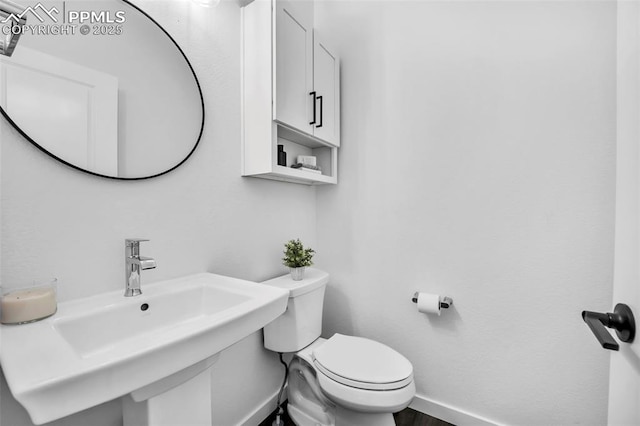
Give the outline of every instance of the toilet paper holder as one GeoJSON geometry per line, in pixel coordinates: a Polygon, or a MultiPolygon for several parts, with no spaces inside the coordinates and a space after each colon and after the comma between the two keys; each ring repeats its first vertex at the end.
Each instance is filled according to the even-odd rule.
{"type": "MultiPolygon", "coordinates": [[[[447,296],[443,298],[440,302],[440,308],[442,309],[446,309],[450,307],[453,303],[453,299],[447,296]]],[[[418,299],[418,296],[419,292],[415,292],[412,298],[412,303],[417,303],[418,299]]]]}

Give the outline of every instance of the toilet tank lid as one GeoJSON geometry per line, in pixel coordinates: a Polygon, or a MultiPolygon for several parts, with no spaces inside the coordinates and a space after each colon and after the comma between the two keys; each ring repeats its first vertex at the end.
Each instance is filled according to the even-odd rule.
{"type": "Polygon", "coordinates": [[[304,279],[299,281],[294,281],[289,274],[274,278],[270,280],[261,283],[289,290],[289,297],[296,297],[317,289],[327,284],[329,280],[329,274],[321,270],[307,267],[304,275],[304,279]]]}

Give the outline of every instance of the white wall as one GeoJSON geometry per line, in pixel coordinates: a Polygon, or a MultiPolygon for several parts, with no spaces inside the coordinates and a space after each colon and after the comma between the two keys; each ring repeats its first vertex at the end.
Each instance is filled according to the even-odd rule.
{"type": "MultiPolygon", "coordinates": [[[[209,11],[183,2],[141,2],[176,37],[197,70],[206,95],[207,123],[201,147],[185,165],[165,177],[143,182],[114,182],[85,175],[56,164],[1,122],[2,284],[59,277],[61,301],[122,288],[122,239],[133,236],[149,237],[142,253],[157,258],[158,269],[144,272],[143,283],[205,270],[258,281],[280,273],[281,242],[296,235],[318,248],[317,264],[333,274],[327,294],[325,335],[337,331],[373,337],[398,349],[413,361],[418,389],[417,408],[446,406],[442,412],[453,420],[480,417],[505,424],[605,424],[608,354],[600,349],[580,318],[580,310],[610,308],[613,234],[615,106],[615,4],[607,2],[327,2],[317,16],[342,58],[343,146],[340,151],[340,185],[317,190],[295,185],[239,177],[239,7],[230,0],[209,11]],[[438,318],[418,314],[409,300],[415,289],[452,295],[455,307],[438,318]]],[[[279,387],[281,369],[274,356],[259,351],[259,335],[253,335],[223,354],[213,374],[223,385],[215,389],[214,407],[225,425],[240,419],[279,387]],[[245,365],[234,358],[255,351],[245,365]],[[230,396],[252,390],[246,399],[230,396]],[[270,372],[256,381],[256,371],[270,372]]],[[[119,425],[121,420],[117,401],[55,423],[59,425],[119,425]]],[[[1,383],[0,423],[13,426],[30,425],[27,416],[1,383]]]]}
{"type": "Polygon", "coordinates": [[[318,261],[333,274],[326,300],[324,333],[347,332],[378,339],[405,354],[414,364],[418,395],[413,405],[459,424],[487,421],[515,425],[606,424],[608,358],[580,317],[582,309],[610,309],[614,226],[616,59],[615,2],[504,2],[398,1],[324,2],[316,16],[342,60],[342,139],[339,186],[318,189],[318,261]],[[454,298],[454,308],[437,317],[419,314],[409,299],[415,290],[445,294],[454,298]]]}
{"type": "MultiPolygon", "coordinates": [[[[159,268],[143,272],[142,283],[199,272],[207,271],[258,281],[273,277],[285,272],[280,260],[284,241],[297,236],[315,246],[315,190],[311,187],[240,177],[240,8],[236,1],[225,0],[215,9],[205,9],[186,1],[146,1],[138,3],[161,23],[184,49],[199,76],[205,96],[207,120],[202,142],[192,158],[176,171],[159,178],[138,182],[117,182],[83,174],[57,163],[20,137],[4,120],[0,121],[2,159],[0,192],[2,199],[1,276],[3,286],[55,277],[59,278],[59,300],[63,301],[124,288],[123,273],[124,238],[145,237],[152,240],[142,246],[142,254],[156,258],[159,268]]],[[[282,380],[282,369],[276,355],[262,350],[258,332],[228,350],[214,368],[214,411],[217,425],[230,425],[240,421],[260,404],[277,392],[282,380]],[[256,380],[256,371],[261,371],[260,380],[256,380]],[[232,371],[236,380],[228,379],[232,371]]],[[[108,426],[121,424],[120,403],[116,401],[53,423],[58,426],[108,426]]],[[[9,394],[4,378],[0,378],[0,423],[13,426],[31,425],[26,412],[9,394]]]]}

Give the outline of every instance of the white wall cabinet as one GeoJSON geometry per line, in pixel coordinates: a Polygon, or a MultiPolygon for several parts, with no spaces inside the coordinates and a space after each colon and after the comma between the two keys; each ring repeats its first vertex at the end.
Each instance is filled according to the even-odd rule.
{"type": "Polygon", "coordinates": [[[314,49],[313,53],[314,61],[313,76],[316,108],[313,123],[313,128],[314,136],[338,147],[340,146],[340,93],[339,60],[326,45],[322,40],[317,31],[314,31],[314,49]]]}
{"type": "Polygon", "coordinates": [[[335,146],[340,146],[339,127],[339,60],[322,41],[318,31],[313,28],[314,17],[312,1],[297,1],[275,0],[275,62],[276,70],[274,90],[274,120],[284,125],[313,136],[335,146]]]}
{"type": "Polygon", "coordinates": [[[337,149],[340,143],[339,60],[321,40],[317,30],[313,26],[313,1],[256,0],[242,8],[242,113],[243,175],[310,184],[337,183],[337,149]],[[291,169],[297,155],[315,155],[322,174],[302,169],[291,169]],[[287,166],[277,165],[277,145],[283,145],[287,155],[287,166]]]}
{"type": "Polygon", "coordinates": [[[275,74],[273,119],[303,132],[313,134],[313,129],[310,124],[312,104],[309,100],[309,95],[313,90],[313,3],[306,1],[295,3],[288,1],[275,1],[276,24],[275,33],[275,74]]]}

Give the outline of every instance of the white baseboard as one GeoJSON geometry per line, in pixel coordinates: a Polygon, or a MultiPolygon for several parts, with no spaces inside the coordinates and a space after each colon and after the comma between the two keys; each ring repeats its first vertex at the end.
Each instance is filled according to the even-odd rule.
{"type": "Polygon", "coordinates": [[[459,408],[455,407],[433,400],[421,395],[416,395],[409,407],[415,410],[458,426],[470,425],[477,426],[504,426],[497,422],[475,414],[467,412],[459,408]]]}
{"type": "MultiPolygon", "coordinates": [[[[276,409],[278,393],[281,391],[279,389],[269,397],[261,404],[239,422],[238,422],[237,426],[257,426],[265,419],[276,409]]],[[[286,385],[283,393],[282,404],[287,400],[287,387],[286,385]]]]}

